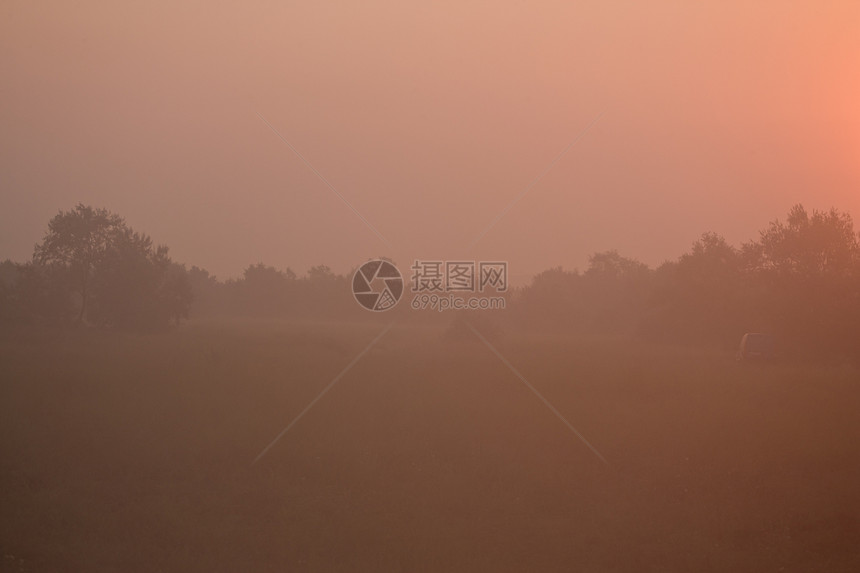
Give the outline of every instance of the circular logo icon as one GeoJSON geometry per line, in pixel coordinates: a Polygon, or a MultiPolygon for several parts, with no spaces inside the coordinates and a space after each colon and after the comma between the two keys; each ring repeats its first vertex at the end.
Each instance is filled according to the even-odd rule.
{"type": "Polygon", "coordinates": [[[403,279],[399,271],[392,263],[382,260],[371,260],[360,266],[353,277],[352,290],[356,301],[363,307],[369,310],[380,312],[394,307],[402,296],[404,288],[403,279]]]}

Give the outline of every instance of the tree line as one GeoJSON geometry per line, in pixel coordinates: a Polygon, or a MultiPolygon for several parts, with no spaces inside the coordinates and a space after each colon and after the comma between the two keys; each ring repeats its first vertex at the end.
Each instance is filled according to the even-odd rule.
{"type": "Polygon", "coordinates": [[[774,336],[783,353],[811,357],[851,357],[860,360],[860,237],[854,230],[851,215],[834,210],[809,212],[800,204],[791,209],[785,221],[775,220],[754,240],[735,248],[717,233],[704,233],[689,252],[654,269],[614,251],[592,254],[585,272],[551,269],[536,276],[528,287],[518,291],[511,305],[512,319],[518,325],[632,335],[661,341],[735,345],[744,332],[765,332],[774,336]]]}
{"type": "MultiPolygon", "coordinates": [[[[773,333],[785,352],[818,356],[850,356],[860,359],[860,240],[849,214],[837,210],[809,212],[799,205],[791,209],[784,221],[775,220],[754,240],[736,247],[716,233],[704,233],[687,253],[654,269],[614,251],[594,253],[584,271],[553,268],[536,275],[528,285],[510,291],[506,310],[492,312],[494,319],[510,328],[536,328],[638,336],[653,340],[734,345],[745,331],[773,333]]],[[[80,204],[51,218],[44,239],[36,246],[32,259],[26,263],[0,262],[0,321],[16,323],[85,324],[97,327],[136,330],[162,329],[185,318],[215,315],[360,319],[369,317],[350,297],[351,273],[339,276],[323,265],[313,267],[303,276],[260,263],[249,265],[239,279],[220,280],[197,266],[188,267],[170,260],[167,247],[154,245],[148,236],[132,230],[119,215],[80,204]]]]}
{"type": "Polygon", "coordinates": [[[150,237],[131,229],[122,218],[106,210],[79,204],[70,211],[61,211],[49,221],[45,237],[35,248],[32,260],[22,264],[6,261],[0,264],[0,321],[18,323],[70,324],[83,323],[106,328],[145,330],[162,328],[188,317],[193,294],[184,267],[170,260],[167,246],[155,246],[150,237]]]}
{"type": "Polygon", "coordinates": [[[349,296],[350,278],[335,274],[325,265],[313,266],[303,278],[288,268],[282,271],[262,263],[247,266],[241,278],[221,281],[203,269],[173,262],[166,246],[153,244],[151,238],[130,228],[123,218],[104,209],[79,204],[69,211],[61,211],[49,221],[45,237],[36,245],[31,261],[18,264],[9,260],[0,263],[0,322],[16,324],[78,325],[125,330],[162,330],[187,318],[220,315],[271,317],[360,317],[361,313],[349,296]]]}

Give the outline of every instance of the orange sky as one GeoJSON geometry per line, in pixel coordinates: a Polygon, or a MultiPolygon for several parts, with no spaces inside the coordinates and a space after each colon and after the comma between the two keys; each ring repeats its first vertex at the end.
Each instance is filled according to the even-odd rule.
{"type": "Polygon", "coordinates": [[[171,248],[172,257],[229,278],[257,260],[302,272],[321,262],[342,273],[370,257],[389,255],[405,270],[413,258],[508,260],[516,278],[553,266],[584,267],[588,253],[613,248],[653,265],[678,256],[704,231],[718,231],[737,245],[799,201],[811,208],[838,207],[860,217],[860,6],[858,2],[627,2],[361,2],[147,2],[131,8],[116,2],[39,3],[6,1],[0,7],[0,258],[27,259],[55,211],[82,202],[111,209],[171,248]],[[471,249],[472,240],[602,111],[600,121],[471,249]],[[392,245],[384,245],[255,114],[270,121],[392,245]]]}

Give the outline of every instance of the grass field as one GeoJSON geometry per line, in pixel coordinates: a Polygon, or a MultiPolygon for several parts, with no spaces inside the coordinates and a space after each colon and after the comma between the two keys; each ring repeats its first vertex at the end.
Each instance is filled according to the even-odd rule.
{"type": "Polygon", "coordinates": [[[88,332],[5,332],[0,335],[0,444],[0,547],[5,571],[860,571],[860,374],[857,370],[781,364],[741,368],[727,353],[574,337],[508,333],[492,340],[498,351],[572,423],[609,462],[603,463],[476,337],[445,338],[442,327],[395,325],[256,465],[252,460],[385,326],[381,324],[241,323],[192,323],[168,334],[147,336],[88,332]]]}

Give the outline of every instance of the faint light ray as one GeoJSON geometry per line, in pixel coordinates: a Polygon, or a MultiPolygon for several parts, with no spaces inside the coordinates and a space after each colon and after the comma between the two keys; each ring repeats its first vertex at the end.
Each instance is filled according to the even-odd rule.
{"type": "Polygon", "coordinates": [[[523,190],[520,194],[515,197],[472,242],[469,246],[469,249],[474,248],[477,243],[509,212],[511,208],[530,192],[533,187],[541,180],[570,149],[584,137],[599,120],[603,115],[605,111],[601,111],[548,165],[545,169],[538,174],[523,190]]]}
{"type": "Polygon", "coordinates": [[[385,327],[385,328],[318,394],[255,458],[251,465],[256,464],[304,415],[308,413],[315,404],[362,358],[390,329],[394,324],[394,320],[385,327]]]}
{"type": "Polygon", "coordinates": [[[276,136],[282,140],[302,161],[349,209],[389,248],[393,248],[391,244],[336,188],[283,136],[278,130],[259,113],[255,112],[256,114],[276,136]]]}
{"type": "Polygon", "coordinates": [[[599,452],[570,422],[521,374],[482,334],[469,323],[466,323],[472,331],[513,373],[564,423],[603,463],[608,465],[607,461],[599,452]]]}

